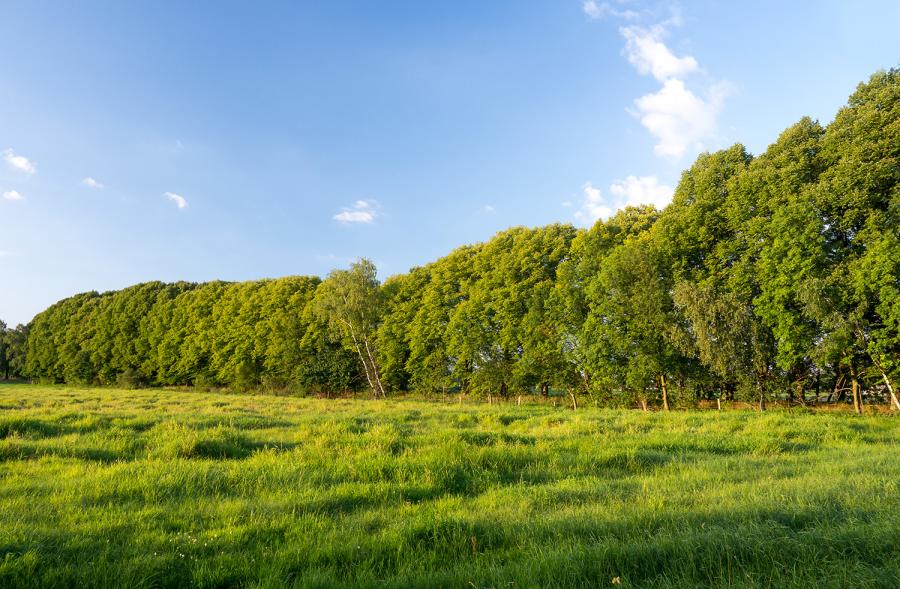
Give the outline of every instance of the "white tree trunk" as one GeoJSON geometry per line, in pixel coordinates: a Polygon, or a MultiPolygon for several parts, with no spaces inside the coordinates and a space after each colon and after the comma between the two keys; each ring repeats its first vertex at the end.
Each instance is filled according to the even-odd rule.
{"type": "Polygon", "coordinates": [[[364,368],[365,375],[376,399],[378,395],[378,390],[370,374],[370,370],[362,351],[362,350],[351,323],[346,322],[356,349],[364,368]]]}
{"type": "Polygon", "coordinates": [[[371,365],[375,380],[377,384],[378,390],[383,398],[386,398],[386,394],[383,386],[381,382],[377,367],[377,364],[374,357],[372,353],[368,342],[368,338],[364,338],[364,342],[368,356],[370,360],[371,365]]]}
{"type": "Polygon", "coordinates": [[[885,372],[881,371],[882,376],[885,383],[888,389],[890,396],[891,400],[891,404],[894,409],[900,410],[900,401],[897,396],[885,372]]]}

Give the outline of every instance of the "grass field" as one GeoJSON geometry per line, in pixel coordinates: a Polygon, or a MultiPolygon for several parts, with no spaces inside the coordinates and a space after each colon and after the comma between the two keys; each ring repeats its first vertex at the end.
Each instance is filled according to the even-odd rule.
{"type": "Polygon", "coordinates": [[[663,413],[413,401],[325,400],[161,390],[136,391],[0,385],[0,587],[280,587],[284,586],[441,587],[900,587],[900,418],[798,412],[685,412],[663,413]]]}

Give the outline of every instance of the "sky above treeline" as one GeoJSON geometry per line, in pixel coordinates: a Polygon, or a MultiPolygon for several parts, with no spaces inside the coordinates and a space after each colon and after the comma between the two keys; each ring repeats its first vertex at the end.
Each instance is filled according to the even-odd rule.
{"type": "Polygon", "coordinates": [[[505,227],[565,222],[586,226],[628,204],[666,205],[682,171],[701,152],[741,142],[757,154],[804,114],[828,123],[856,85],[876,70],[900,66],[900,2],[662,2],[589,0],[412,2],[116,2],[0,2],[0,320],[23,323],[54,301],[81,291],[115,289],[146,280],[242,280],[298,274],[324,274],[361,256],[372,258],[383,277],[432,261],[462,244],[484,241],[505,227]]]}

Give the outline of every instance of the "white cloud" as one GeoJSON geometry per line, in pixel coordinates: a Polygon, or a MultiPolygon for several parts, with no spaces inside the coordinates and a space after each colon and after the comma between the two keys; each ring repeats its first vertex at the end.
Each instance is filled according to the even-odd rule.
{"type": "Polygon", "coordinates": [[[649,204],[661,209],[670,202],[673,192],[672,188],[666,185],[662,185],[655,176],[629,176],[622,180],[615,181],[609,188],[610,197],[605,197],[600,189],[596,188],[590,183],[586,183],[583,188],[584,197],[581,206],[574,216],[576,220],[584,224],[592,224],[600,219],[607,219],[614,214],[616,210],[630,206],[649,204]]]}
{"type": "Polygon", "coordinates": [[[100,189],[104,188],[104,185],[92,177],[87,177],[83,179],[82,184],[88,187],[96,189],[100,189]]]}
{"type": "Polygon", "coordinates": [[[36,164],[24,156],[18,155],[10,148],[3,150],[3,157],[6,162],[11,168],[30,174],[36,173],[36,164]]]}
{"type": "Polygon", "coordinates": [[[178,209],[183,209],[187,208],[188,204],[185,198],[177,193],[169,192],[165,192],[164,196],[175,203],[178,209]]]}
{"type": "Polygon", "coordinates": [[[16,190],[10,190],[2,193],[2,197],[6,200],[13,201],[17,201],[24,200],[24,196],[16,190]]]}
{"type": "Polygon", "coordinates": [[[730,85],[724,82],[712,82],[705,75],[706,83],[701,83],[699,90],[689,88],[684,78],[689,74],[702,71],[697,60],[691,55],[676,56],[662,40],[668,35],[667,26],[677,26],[682,19],[676,10],[669,19],[650,27],[632,26],[621,27],[619,31],[626,41],[623,53],[640,74],[653,76],[661,85],[659,90],[637,98],[629,112],[634,115],[656,140],[654,151],[657,155],[670,158],[679,158],[689,151],[698,152],[704,148],[704,142],[715,136],[724,100],[730,92],[730,85]]]}
{"type": "Polygon", "coordinates": [[[602,17],[604,13],[598,4],[593,0],[585,0],[583,3],[583,10],[587,16],[594,19],[598,19],[602,17]]]}
{"type": "Polygon", "coordinates": [[[648,8],[640,8],[639,12],[618,9],[613,3],[596,0],[584,0],[581,7],[590,18],[597,19],[609,16],[621,20],[655,20],[656,24],[629,24],[618,29],[625,42],[622,53],[639,74],[651,76],[661,84],[658,90],[637,98],[628,112],[635,116],[656,140],[654,152],[661,157],[679,158],[690,152],[698,152],[705,148],[704,143],[716,136],[719,118],[725,99],[731,92],[731,86],[726,82],[716,82],[701,67],[697,59],[691,55],[676,55],[665,42],[671,28],[681,26],[683,22],[678,4],[670,3],[648,8]],[[699,80],[686,84],[687,76],[698,73],[699,80]]]}
{"type": "Polygon", "coordinates": [[[645,204],[651,204],[660,210],[671,201],[673,190],[670,186],[660,184],[656,176],[629,176],[622,180],[616,181],[610,187],[610,193],[617,198],[616,207],[620,208],[645,204]]]}
{"type": "Polygon", "coordinates": [[[703,140],[713,136],[717,127],[717,119],[729,90],[727,84],[717,84],[710,88],[706,97],[699,97],[686,87],[682,80],[674,78],[665,81],[658,92],[645,95],[635,100],[636,111],[634,113],[639,119],[641,123],[657,140],[654,150],[657,155],[671,157],[680,157],[689,148],[699,152],[703,147],[703,140]]]}
{"type": "Polygon", "coordinates": [[[640,16],[637,12],[630,10],[620,10],[613,8],[611,4],[607,2],[602,2],[598,4],[595,0],[583,0],[582,7],[584,12],[590,19],[601,19],[607,16],[612,16],[629,20],[637,18],[640,16]]]}
{"type": "Polygon", "coordinates": [[[333,219],[343,223],[364,223],[368,224],[373,223],[375,219],[378,215],[374,208],[375,202],[364,200],[356,200],[352,207],[344,207],[342,211],[334,215],[333,219]]]}
{"type": "Polygon", "coordinates": [[[0,258],[5,258],[14,257],[16,254],[14,252],[6,250],[0,250],[0,258]]]}
{"type": "Polygon", "coordinates": [[[608,218],[614,210],[605,202],[600,189],[593,187],[589,181],[583,188],[584,198],[580,209],[574,215],[575,219],[586,224],[591,224],[598,220],[608,218]]]}
{"type": "Polygon", "coordinates": [[[488,204],[483,206],[483,212],[488,214],[492,214],[496,212],[496,208],[492,205],[488,204]]]}
{"type": "Polygon", "coordinates": [[[621,28],[620,32],[626,40],[625,54],[629,62],[642,74],[652,74],[658,81],[663,82],[670,78],[683,76],[697,70],[699,66],[695,58],[691,56],[676,57],[660,39],[665,36],[665,29],[658,25],[649,29],[635,26],[621,28]]]}

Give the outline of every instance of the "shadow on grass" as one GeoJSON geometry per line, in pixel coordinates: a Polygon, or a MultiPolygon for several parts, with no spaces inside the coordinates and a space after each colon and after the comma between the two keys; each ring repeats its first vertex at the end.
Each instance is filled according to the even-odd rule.
{"type": "Polygon", "coordinates": [[[460,439],[465,443],[480,447],[500,445],[524,445],[533,446],[536,442],[536,437],[532,436],[521,435],[480,431],[464,431],[459,434],[460,439]]]}
{"type": "Polygon", "coordinates": [[[90,447],[78,447],[55,445],[43,445],[25,442],[0,446],[0,462],[34,460],[46,457],[55,457],[83,461],[110,463],[131,458],[125,457],[114,451],[102,448],[90,447]]]}
{"type": "Polygon", "coordinates": [[[0,440],[6,439],[10,437],[20,437],[32,439],[39,439],[58,436],[69,432],[72,428],[67,428],[57,423],[50,421],[32,418],[22,417],[10,417],[0,419],[0,440]]]}
{"type": "MultiPolygon", "coordinates": [[[[50,586],[69,587],[98,585],[100,579],[127,581],[152,578],[156,587],[219,586],[213,579],[232,586],[251,586],[262,582],[279,587],[319,579],[319,586],[357,585],[398,587],[453,586],[506,586],[609,587],[611,578],[620,577],[624,586],[694,587],[699,586],[817,586],[817,580],[830,579],[839,587],[843,578],[850,586],[895,587],[900,580],[900,569],[893,558],[900,545],[895,529],[875,511],[847,508],[836,499],[802,509],[755,507],[700,513],[685,511],[640,514],[626,519],[618,515],[554,517],[505,521],[474,513],[412,513],[408,521],[387,520],[363,538],[359,522],[338,519],[359,507],[382,504],[362,496],[347,496],[312,502],[289,520],[261,521],[208,547],[181,542],[173,529],[163,537],[147,532],[146,523],[89,533],[44,526],[33,528],[27,538],[0,543],[0,587],[50,586]],[[301,534],[311,512],[329,517],[328,540],[299,551],[291,543],[295,532],[301,534]],[[218,554],[240,554],[240,560],[215,560],[218,554]]],[[[434,490],[422,489],[423,497],[429,497],[434,490]]]]}

